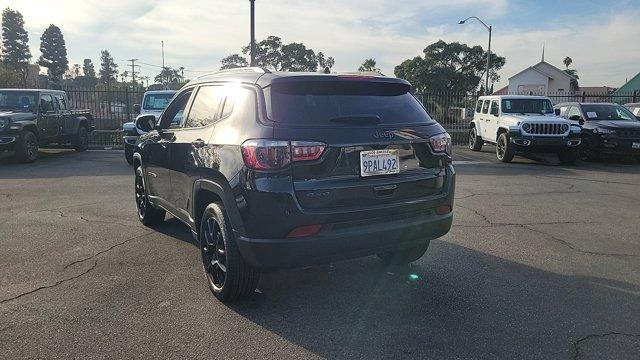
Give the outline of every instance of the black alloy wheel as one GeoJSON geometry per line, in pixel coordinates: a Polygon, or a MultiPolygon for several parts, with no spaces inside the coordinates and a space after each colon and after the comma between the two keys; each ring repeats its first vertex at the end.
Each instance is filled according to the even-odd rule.
{"type": "Polygon", "coordinates": [[[226,251],[221,226],[215,218],[209,217],[203,226],[204,234],[203,232],[204,240],[200,244],[202,256],[203,267],[208,280],[213,287],[220,290],[224,287],[227,276],[227,264],[226,251]]]}

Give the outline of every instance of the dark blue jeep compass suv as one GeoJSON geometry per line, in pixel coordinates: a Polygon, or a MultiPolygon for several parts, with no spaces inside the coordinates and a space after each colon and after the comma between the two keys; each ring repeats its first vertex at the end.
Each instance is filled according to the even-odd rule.
{"type": "Polygon", "coordinates": [[[410,84],[403,80],[378,76],[271,72],[258,68],[241,68],[199,77],[182,88],[155,124],[153,117],[139,117],[136,124],[145,135],[140,138],[134,154],[135,192],[139,218],[143,224],[151,226],[164,220],[166,211],[187,224],[200,245],[204,271],[211,290],[221,301],[232,301],[255,291],[262,269],[293,267],[376,254],[385,262],[398,264],[415,261],[425,253],[430,241],[447,233],[451,228],[455,178],[451,160],[451,138],[410,93],[410,84]]]}

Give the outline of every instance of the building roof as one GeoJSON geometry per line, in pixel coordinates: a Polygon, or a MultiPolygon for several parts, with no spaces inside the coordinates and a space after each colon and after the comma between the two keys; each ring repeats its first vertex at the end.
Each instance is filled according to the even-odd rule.
{"type": "Polygon", "coordinates": [[[640,90],[640,73],[638,73],[631,79],[615,91],[615,94],[624,94],[624,95],[640,90]]]}
{"type": "Polygon", "coordinates": [[[525,71],[532,70],[537,72],[549,78],[553,79],[554,77],[545,72],[541,70],[536,68],[538,66],[542,64],[544,64],[556,70],[564,76],[571,79],[576,79],[576,78],[568,74],[562,70],[544,61],[540,61],[540,62],[525,69],[510,77],[509,76],[509,80],[525,72],[525,71]]]}

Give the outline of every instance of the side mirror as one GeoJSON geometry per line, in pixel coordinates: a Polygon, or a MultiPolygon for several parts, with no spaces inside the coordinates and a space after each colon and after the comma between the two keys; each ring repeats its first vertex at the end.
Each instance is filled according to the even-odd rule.
{"type": "Polygon", "coordinates": [[[554,112],[556,116],[560,116],[561,112],[559,108],[555,108],[557,109],[554,109],[554,112]]]}
{"type": "Polygon", "coordinates": [[[142,133],[147,133],[155,129],[156,127],[156,119],[154,115],[144,115],[136,118],[135,125],[137,130],[142,133]]]}
{"type": "Polygon", "coordinates": [[[135,114],[139,114],[141,111],[141,105],[139,104],[134,104],[133,106],[133,110],[135,114]]]}

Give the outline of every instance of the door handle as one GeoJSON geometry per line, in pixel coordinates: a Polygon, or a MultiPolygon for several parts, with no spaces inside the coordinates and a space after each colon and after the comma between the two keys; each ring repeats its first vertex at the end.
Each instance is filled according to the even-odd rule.
{"type": "Polygon", "coordinates": [[[195,140],[191,143],[194,147],[199,148],[206,146],[204,140],[200,139],[196,139],[198,140],[195,140]]]}

